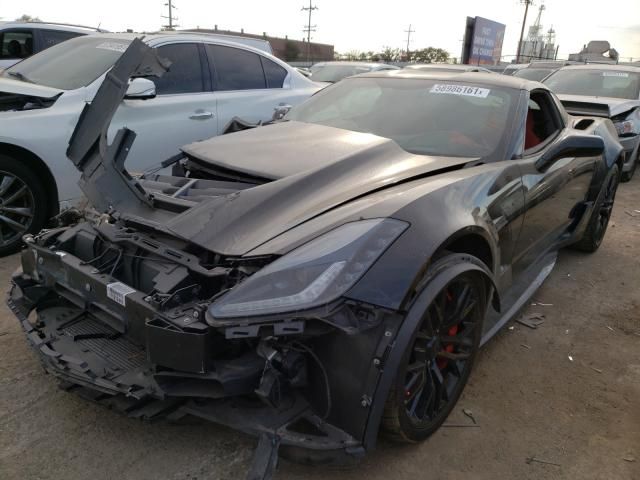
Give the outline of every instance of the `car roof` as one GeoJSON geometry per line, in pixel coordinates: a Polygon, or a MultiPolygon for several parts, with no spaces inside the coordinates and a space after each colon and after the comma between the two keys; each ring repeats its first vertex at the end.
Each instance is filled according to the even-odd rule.
{"type": "Polygon", "coordinates": [[[480,70],[484,71],[488,70],[482,66],[471,65],[467,64],[459,64],[437,63],[413,63],[405,66],[404,68],[409,70],[416,69],[421,69],[425,70],[432,69],[447,69],[465,71],[480,70]]]}
{"type": "Polygon", "coordinates": [[[313,66],[338,65],[345,66],[357,66],[373,68],[377,68],[382,66],[387,67],[392,67],[399,68],[392,65],[380,62],[369,62],[347,61],[328,61],[324,62],[316,62],[313,66]]]}
{"type": "Polygon", "coordinates": [[[86,37],[94,37],[99,35],[101,38],[127,40],[131,41],[136,38],[139,38],[149,45],[154,46],[165,41],[186,42],[192,41],[197,42],[212,43],[247,50],[267,57],[282,65],[286,65],[286,63],[276,57],[272,54],[262,49],[251,46],[244,43],[240,43],[230,40],[220,38],[220,36],[205,34],[168,32],[166,33],[155,33],[151,34],[139,33],[96,33],[86,37]]]}
{"type": "Polygon", "coordinates": [[[370,72],[357,75],[358,78],[370,77],[383,78],[418,79],[466,82],[483,85],[525,90],[543,89],[548,91],[548,87],[539,82],[527,80],[519,77],[500,75],[488,75],[483,72],[452,72],[434,71],[414,69],[406,70],[401,70],[370,72]]]}
{"type": "Polygon", "coordinates": [[[98,28],[78,25],[42,22],[35,22],[0,22],[0,30],[19,28],[42,29],[62,31],[82,33],[86,34],[99,32],[103,31],[98,28]]]}
{"type": "Polygon", "coordinates": [[[612,71],[633,72],[640,73],[640,66],[625,65],[617,64],[606,64],[593,63],[589,64],[571,65],[562,67],[560,70],[608,70],[612,71]]]}

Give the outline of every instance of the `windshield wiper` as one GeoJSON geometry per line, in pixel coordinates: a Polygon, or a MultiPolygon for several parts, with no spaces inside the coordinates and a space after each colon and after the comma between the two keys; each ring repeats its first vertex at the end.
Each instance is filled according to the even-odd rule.
{"type": "Polygon", "coordinates": [[[17,71],[7,71],[9,72],[5,72],[9,75],[19,79],[20,80],[29,83],[36,83],[34,82],[21,73],[17,71]]]}

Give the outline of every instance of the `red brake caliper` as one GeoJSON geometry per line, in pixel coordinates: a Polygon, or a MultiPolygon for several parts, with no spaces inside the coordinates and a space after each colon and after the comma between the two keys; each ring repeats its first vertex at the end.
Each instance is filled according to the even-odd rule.
{"type": "MultiPolygon", "coordinates": [[[[437,365],[440,370],[444,369],[448,364],[448,359],[442,358],[437,360],[437,365]]],[[[458,325],[454,325],[447,331],[447,335],[451,337],[455,336],[458,332],[458,325]]],[[[443,350],[449,353],[453,353],[455,347],[451,344],[443,344],[443,350]]],[[[447,299],[450,303],[453,299],[451,293],[447,291],[446,296],[447,294],[447,299]]]]}

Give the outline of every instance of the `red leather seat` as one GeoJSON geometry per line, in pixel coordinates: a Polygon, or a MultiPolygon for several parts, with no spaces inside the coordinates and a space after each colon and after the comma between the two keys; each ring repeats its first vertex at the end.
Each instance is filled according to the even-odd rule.
{"type": "Polygon", "coordinates": [[[537,135],[534,130],[534,123],[533,112],[530,110],[528,110],[525,129],[525,150],[532,148],[541,143],[541,139],[537,135]]]}

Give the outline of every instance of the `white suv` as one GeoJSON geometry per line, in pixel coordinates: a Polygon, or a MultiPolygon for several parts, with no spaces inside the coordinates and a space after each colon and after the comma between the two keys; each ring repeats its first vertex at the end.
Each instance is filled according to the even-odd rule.
{"type": "Polygon", "coordinates": [[[7,68],[28,57],[64,41],[80,36],[95,33],[100,30],[94,28],[72,25],[38,22],[0,22],[0,70],[7,68]]]}
{"type": "MultiPolygon", "coordinates": [[[[59,44],[23,61],[0,74],[0,256],[18,248],[22,234],[39,231],[59,209],[75,202],[81,195],[77,182],[80,175],[65,155],[69,140],[85,103],[91,102],[106,73],[136,36],[132,34],[96,34],[76,38],[59,44]]],[[[127,158],[127,169],[133,173],[143,172],[159,161],[175,155],[183,145],[216,136],[235,116],[252,123],[272,119],[275,110],[300,103],[321,88],[283,62],[261,50],[201,34],[160,34],[146,36],[143,40],[172,62],[171,69],[160,78],[151,80],[140,78],[133,81],[111,124],[110,134],[125,126],[138,134],[127,158]]]]}

